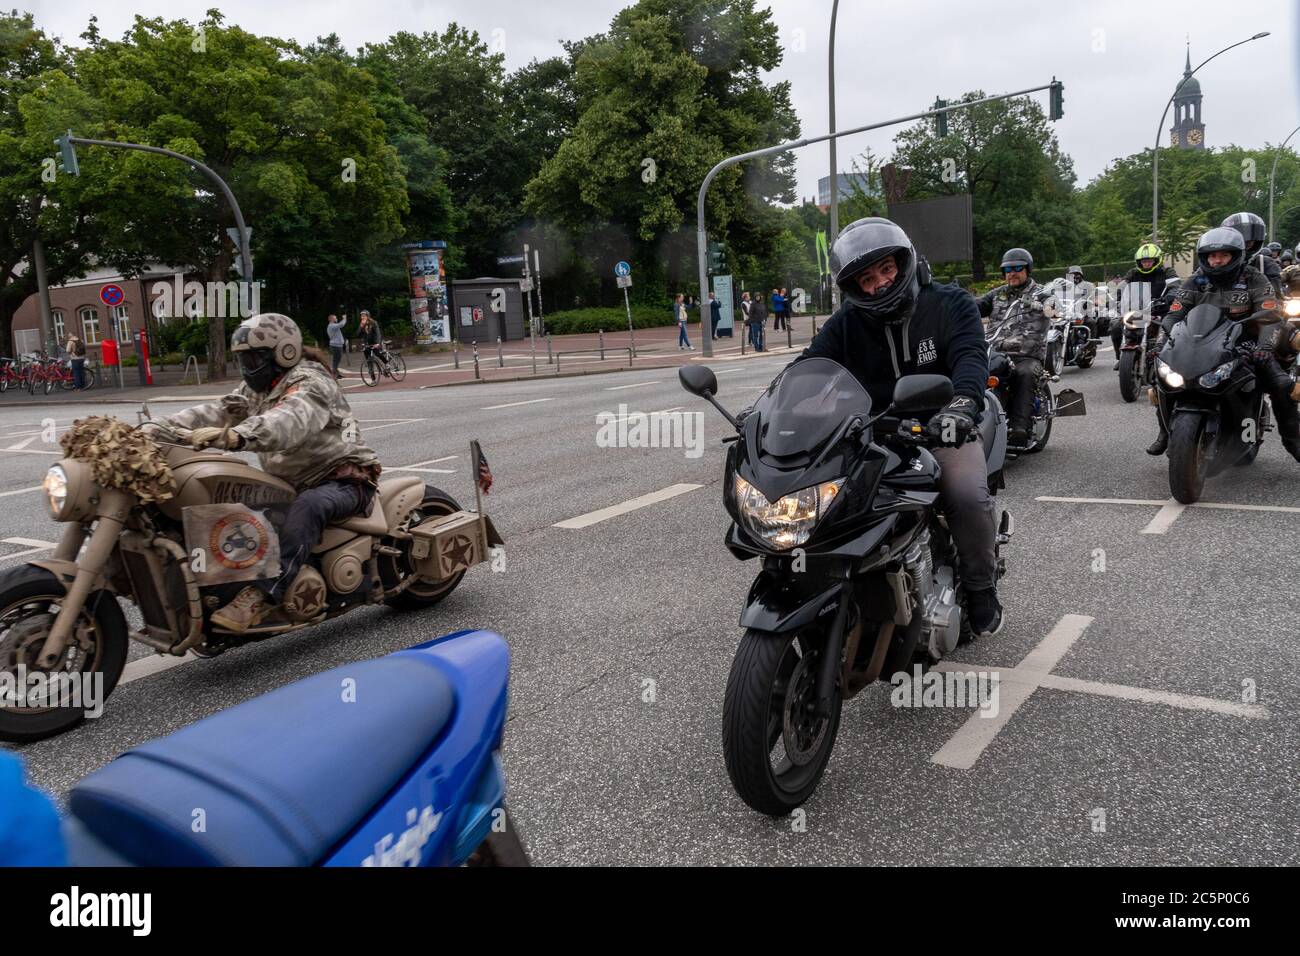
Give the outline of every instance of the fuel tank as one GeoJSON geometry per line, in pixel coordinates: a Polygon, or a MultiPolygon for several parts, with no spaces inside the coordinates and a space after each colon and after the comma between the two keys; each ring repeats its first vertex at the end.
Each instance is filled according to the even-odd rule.
{"type": "Polygon", "coordinates": [[[257,508],[291,502],[296,494],[292,486],[232,455],[210,450],[199,451],[173,446],[167,450],[167,461],[174,475],[178,489],[177,495],[158,506],[169,517],[180,521],[183,507],[211,504],[237,503],[257,508]]]}

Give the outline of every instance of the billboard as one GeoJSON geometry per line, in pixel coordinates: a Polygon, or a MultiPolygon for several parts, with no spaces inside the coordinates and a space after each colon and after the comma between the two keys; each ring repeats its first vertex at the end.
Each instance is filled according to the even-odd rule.
{"type": "Polygon", "coordinates": [[[970,194],[960,194],[910,202],[889,203],[887,216],[905,230],[920,254],[932,263],[969,262],[973,256],[972,239],[972,204],[970,194]]]}

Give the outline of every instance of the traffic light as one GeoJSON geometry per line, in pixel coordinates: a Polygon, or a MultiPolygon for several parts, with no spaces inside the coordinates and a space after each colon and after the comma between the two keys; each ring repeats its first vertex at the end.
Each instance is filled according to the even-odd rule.
{"type": "Polygon", "coordinates": [[[1054,121],[1059,120],[1063,115],[1063,82],[1056,80],[1054,76],[1049,88],[1049,120],[1054,121]]]}
{"type": "Polygon", "coordinates": [[[721,244],[717,242],[710,242],[708,245],[708,272],[715,274],[720,274],[724,271],[725,261],[721,244]]]}
{"type": "Polygon", "coordinates": [[[60,149],[60,169],[64,172],[79,177],[79,167],[74,146],[71,141],[72,137],[71,129],[63,136],[54,138],[54,142],[60,149]]]}
{"type": "MultiPolygon", "coordinates": [[[[940,113],[935,117],[937,134],[941,138],[948,135],[948,113],[940,113]]],[[[937,97],[932,109],[937,110],[942,109],[948,105],[946,101],[937,97]]]]}

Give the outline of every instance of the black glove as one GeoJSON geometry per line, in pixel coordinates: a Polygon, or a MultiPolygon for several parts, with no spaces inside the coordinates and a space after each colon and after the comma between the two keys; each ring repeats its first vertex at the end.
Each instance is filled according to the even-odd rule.
{"type": "Polygon", "coordinates": [[[940,444],[947,446],[959,446],[968,440],[975,428],[978,409],[974,400],[966,396],[957,396],[931,419],[927,427],[927,433],[940,444]]]}

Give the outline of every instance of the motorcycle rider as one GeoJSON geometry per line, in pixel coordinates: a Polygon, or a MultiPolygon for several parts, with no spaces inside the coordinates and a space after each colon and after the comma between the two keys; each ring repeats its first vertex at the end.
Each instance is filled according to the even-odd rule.
{"type": "Polygon", "coordinates": [[[989,341],[1012,360],[1011,393],[1008,444],[1024,447],[1028,441],[1035,381],[1042,373],[1047,354],[1047,335],[1052,318],[1060,311],[1055,298],[1032,278],[1033,258],[1024,248],[1011,248],[1003,255],[1001,266],[1006,283],[985,293],[977,302],[980,315],[988,318],[989,341]]]}
{"type": "MultiPolygon", "coordinates": [[[[1246,243],[1240,231],[1229,227],[1219,227],[1202,234],[1197,245],[1198,269],[1182,283],[1170,308],[1170,324],[1177,324],[1195,305],[1208,304],[1221,308],[1235,321],[1250,323],[1238,347],[1249,350],[1255,375],[1270,396],[1280,438],[1286,451],[1300,462],[1300,411],[1291,397],[1292,382],[1280,363],[1294,357],[1281,315],[1278,297],[1264,274],[1246,263],[1246,243]]],[[[1168,432],[1161,418],[1159,436],[1146,451],[1153,455],[1162,455],[1168,447],[1168,432]]]]}
{"type": "Polygon", "coordinates": [[[996,593],[996,515],[987,480],[985,451],[976,426],[982,411],[988,374],[987,351],[974,301],[958,286],[932,282],[928,264],[917,253],[907,234],[889,219],[870,217],[854,221],[841,232],[830,252],[830,270],[843,295],[843,303],[798,358],[827,357],[846,367],[871,395],[873,405],[883,409],[890,404],[897,379],[912,373],[946,374],[953,382],[954,399],[930,420],[926,431],[945,446],[932,449],[941,466],[940,487],[942,505],[960,558],[970,623],[975,636],[995,635],[1003,625],[1003,612],[996,593]]]}
{"type": "Polygon", "coordinates": [[[1096,288],[1095,284],[1086,280],[1081,265],[1071,265],[1066,272],[1066,287],[1060,298],[1067,302],[1083,301],[1082,312],[1091,337],[1095,338],[1097,334],[1097,317],[1096,288]]]}
{"type": "MultiPolygon", "coordinates": [[[[1173,269],[1162,265],[1163,252],[1153,241],[1141,245],[1135,253],[1135,265],[1124,278],[1122,288],[1132,285],[1136,288],[1141,284],[1146,284],[1146,289],[1137,295],[1130,293],[1128,297],[1129,308],[1139,308],[1149,303],[1154,318],[1164,314],[1172,301],[1172,297],[1166,297],[1166,284],[1178,277],[1173,269]],[[1160,311],[1157,315],[1157,301],[1163,298],[1168,300],[1159,305],[1160,311]]],[[[1110,332],[1116,358],[1114,369],[1118,369],[1123,337],[1123,319],[1111,323],[1110,332]]]]}
{"type": "MultiPolygon", "coordinates": [[[[273,626],[289,623],[279,603],[320,538],[326,525],[370,512],[381,467],[375,454],[361,439],[356,419],[329,369],[329,357],[318,349],[304,347],[298,325],[288,316],[266,312],[246,320],[233,332],[231,351],[239,365],[243,383],[220,400],[198,405],[159,420],[161,424],[191,430],[192,446],[256,452],[263,470],[293,485],[297,492],[279,532],[281,570],[278,578],[243,587],[229,603],[211,614],[213,624],[239,633],[256,626],[273,626]]],[[[158,425],[146,422],[144,429],[154,431],[158,425]]]]}
{"type": "Polygon", "coordinates": [[[1268,230],[1264,221],[1258,214],[1247,212],[1238,212],[1225,218],[1220,225],[1236,229],[1242,234],[1246,249],[1246,261],[1248,265],[1262,272],[1275,290],[1280,293],[1281,285],[1281,267],[1279,261],[1272,252],[1272,246],[1277,245],[1280,252],[1280,245],[1272,243],[1265,247],[1264,241],[1268,230]]]}

